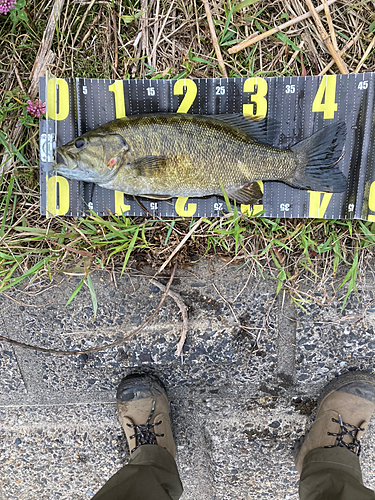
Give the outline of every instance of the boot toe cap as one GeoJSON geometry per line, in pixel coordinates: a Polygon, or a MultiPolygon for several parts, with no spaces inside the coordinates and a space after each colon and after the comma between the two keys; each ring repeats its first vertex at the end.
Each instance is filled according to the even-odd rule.
{"type": "Polygon", "coordinates": [[[166,392],[160,381],[155,378],[145,374],[131,374],[122,379],[117,389],[116,398],[119,402],[131,401],[148,398],[155,398],[162,395],[166,396],[166,392]]]}

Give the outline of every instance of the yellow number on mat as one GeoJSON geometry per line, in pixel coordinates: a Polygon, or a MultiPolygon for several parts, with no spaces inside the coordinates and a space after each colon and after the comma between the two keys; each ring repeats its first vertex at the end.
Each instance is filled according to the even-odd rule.
{"type": "Polygon", "coordinates": [[[122,118],[126,116],[124,95],[123,82],[122,80],[117,80],[107,88],[114,93],[115,101],[115,108],[116,118],[122,118]]]}
{"type": "Polygon", "coordinates": [[[312,109],[313,112],[323,112],[323,119],[333,119],[334,117],[335,111],[337,111],[337,103],[335,102],[336,84],[336,75],[323,76],[323,77],[319,86],[317,93],[313,102],[312,109]]]}
{"type": "Polygon", "coordinates": [[[264,210],[263,205],[256,205],[250,206],[252,205],[247,205],[241,204],[240,209],[242,214],[245,215],[256,215],[258,214],[264,210]]]}
{"type": "Polygon", "coordinates": [[[332,197],[332,193],[324,193],[313,191],[308,191],[310,197],[309,208],[309,218],[323,218],[332,197]],[[320,198],[323,193],[323,199],[320,198]]]}
{"type": "Polygon", "coordinates": [[[48,117],[54,120],[60,121],[66,119],[69,114],[69,90],[68,85],[66,81],[62,79],[50,78],[47,83],[47,107],[48,117]],[[58,100],[57,97],[57,90],[58,92],[58,100]]]}
{"type": "Polygon", "coordinates": [[[119,191],[115,191],[115,215],[120,215],[130,210],[131,207],[129,205],[125,205],[124,202],[124,193],[119,191]]]}
{"type": "Polygon", "coordinates": [[[53,176],[49,178],[47,174],[47,205],[46,209],[47,213],[47,218],[52,217],[56,215],[64,215],[68,212],[69,208],[69,185],[68,181],[64,177],[58,176],[53,176]],[[59,205],[57,208],[57,199],[59,199],[59,205]],[[59,193],[59,198],[57,198],[57,193],[59,193]]]}
{"type": "Polygon", "coordinates": [[[256,93],[251,95],[251,104],[243,104],[243,115],[246,116],[252,116],[252,117],[260,120],[264,118],[267,114],[267,109],[268,105],[266,97],[268,90],[268,86],[267,81],[262,78],[252,77],[247,79],[244,83],[243,92],[247,92],[254,93],[256,85],[256,93]]]}
{"type": "MultiPolygon", "coordinates": [[[[375,212],[375,182],[372,182],[370,187],[369,194],[369,203],[368,201],[369,209],[373,212],[375,212]]],[[[375,222],[375,216],[373,215],[368,215],[368,220],[371,221],[375,222]]]]}
{"type": "Polygon", "coordinates": [[[188,199],[188,197],[179,197],[176,202],[175,206],[175,210],[178,215],[183,216],[190,217],[194,215],[197,209],[197,204],[195,203],[190,203],[187,205],[187,209],[185,209],[185,205],[188,199]]]}
{"type": "Polygon", "coordinates": [[[184,94],[184,90],[186,89],[185,95],[177,111],[179,113],[187,113],[192,105],[194,101],[197,94],[197,87],[196,83],[192,80],[188,79],[180,79],[182,80],[177,80],[173,88],[174,95],[180,95],[184,94]]]}

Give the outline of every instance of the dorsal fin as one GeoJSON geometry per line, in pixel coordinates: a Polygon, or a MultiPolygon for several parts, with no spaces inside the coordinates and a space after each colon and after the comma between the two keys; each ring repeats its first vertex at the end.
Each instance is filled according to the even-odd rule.
{"type": "Polygon", "coordinates": [[[272,145],[278,137],[280,132],[280,123],[275,120],[268,118],[261,120],[260,121],[250,117],[245,117],[241,114],[228,114],[224,115],[205,115],[205,118],[209,118],[218,120],[240,130],[250,136],[256,142],[264,144],[272,145]]]}

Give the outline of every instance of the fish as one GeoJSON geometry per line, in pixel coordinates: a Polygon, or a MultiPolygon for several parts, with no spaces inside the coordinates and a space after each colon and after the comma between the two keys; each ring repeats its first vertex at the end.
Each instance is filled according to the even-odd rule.
{"type": "Polygon", "coordinates": [[[280,181],[298,189],[335,193],[347,190],[347,178],[340,170],[338,164],[342,158],[346,135],[346,122],[332,123],[287,149],[281,149],[272,145],[277,129],[276,122],[250,120],[239,114],[221,115],[196,115],[177,113],[134,115],[112,121],[100,127],[85,133],[57,149],[57,163],[53,166],[54,171],[70,179],[95,183],[104,188],[120,191],[130,195],[164,199],[175,197],[199,197],[215,195],[222,196],[224,189],[229,198],[248,205],[256,202],[261,194],[256,181],[280,181]]]}

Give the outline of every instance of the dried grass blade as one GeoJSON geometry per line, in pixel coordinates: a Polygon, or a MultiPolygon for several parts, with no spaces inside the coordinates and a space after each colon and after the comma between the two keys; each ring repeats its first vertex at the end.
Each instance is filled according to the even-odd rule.
{"type": "Polygon", "coordinates": [[[156,275],[161,273],[165,268],[174,256],[175,256],[185,243],[196,230],[203,221],[205,217],[201,217],[198,221],[196,221],[190,230],[186,235],[181,241],[166,261],[160,268],[157,272],[156,275]]]}
{"type": "MultiPolygon", "coordinates": [[[[260,41],[286,28],[311,17],[311,12],[309,12],[292,19],[279,26],[265,32],[255,37],[251,35],[245,40],[233,47],[228,50],[228,53],[233,54],[238,52],[243,49],[260,41]]],[[[319,12],[323,10],[323,5],[319,5],[314,11],[319,12]]],[[[337,0],[327,0],[327,6],[332,4],[337,0]]]]}
{"type": "Polygon", "coordinates": [[[354,73],[358,73],[360,69],[364,63],[370,53],[374,47],[375,43],[375,36],[374,36],[370,44],[365,52],[358,65],[354,71],[354,73]]]}
{"type": "Polygon", "coordinates": [[[218,42],[215,27],[213,22],[210,8],[208,2],[208,0],[203,0],[208,22],[212,41],[219,64],[223,74],[226,79],[228,76],[226,70],[224,61],[221,52],[218,42]]]}
{"type": "MultiPolygon", "coordinates": [[[[360,37],[362,28],[360,27],[353,36],[345,45],[339,53],[341,57],[342,56],[343,56],[345,52],[351,48],[357,41],[360,37]]],[[[331,60],[329,64],[319,73],[319,77],[325,75],[330,68],[335,64],[335,60],[331,60]]]]}
{"type": "Polygon", "coordinates": [[[150,56],[150,64],[154,58],[155,55],[155,61],[156,61],[156,58],[155,53],[156,55],[156,50],[159,43],[160,39],[165,27],[174,4],[174,0],[172,0],[168,11],[166,15],[160,30],[150,56]]]}
{"type": "Polygon", "coordinates": [[[89,13],[96,0],[91,0],[91,1],[86,10],[83,16],[80,24],[73,40],[72,46],[75,46],[75,44],[79,35],[86,20],[87,16],[89,13]]]}
{"type": "Polygon", "coordinates": [[[323,41],[327,47],[339,69],[341,74],[347,74],[349,73],[345,63],[344,62],[341,57],[335,49],[333,45],[330,37],[326,31],[318,14],[311,0],[306,0],[306,3],[312,15],[321,37],[323,41]]]}

